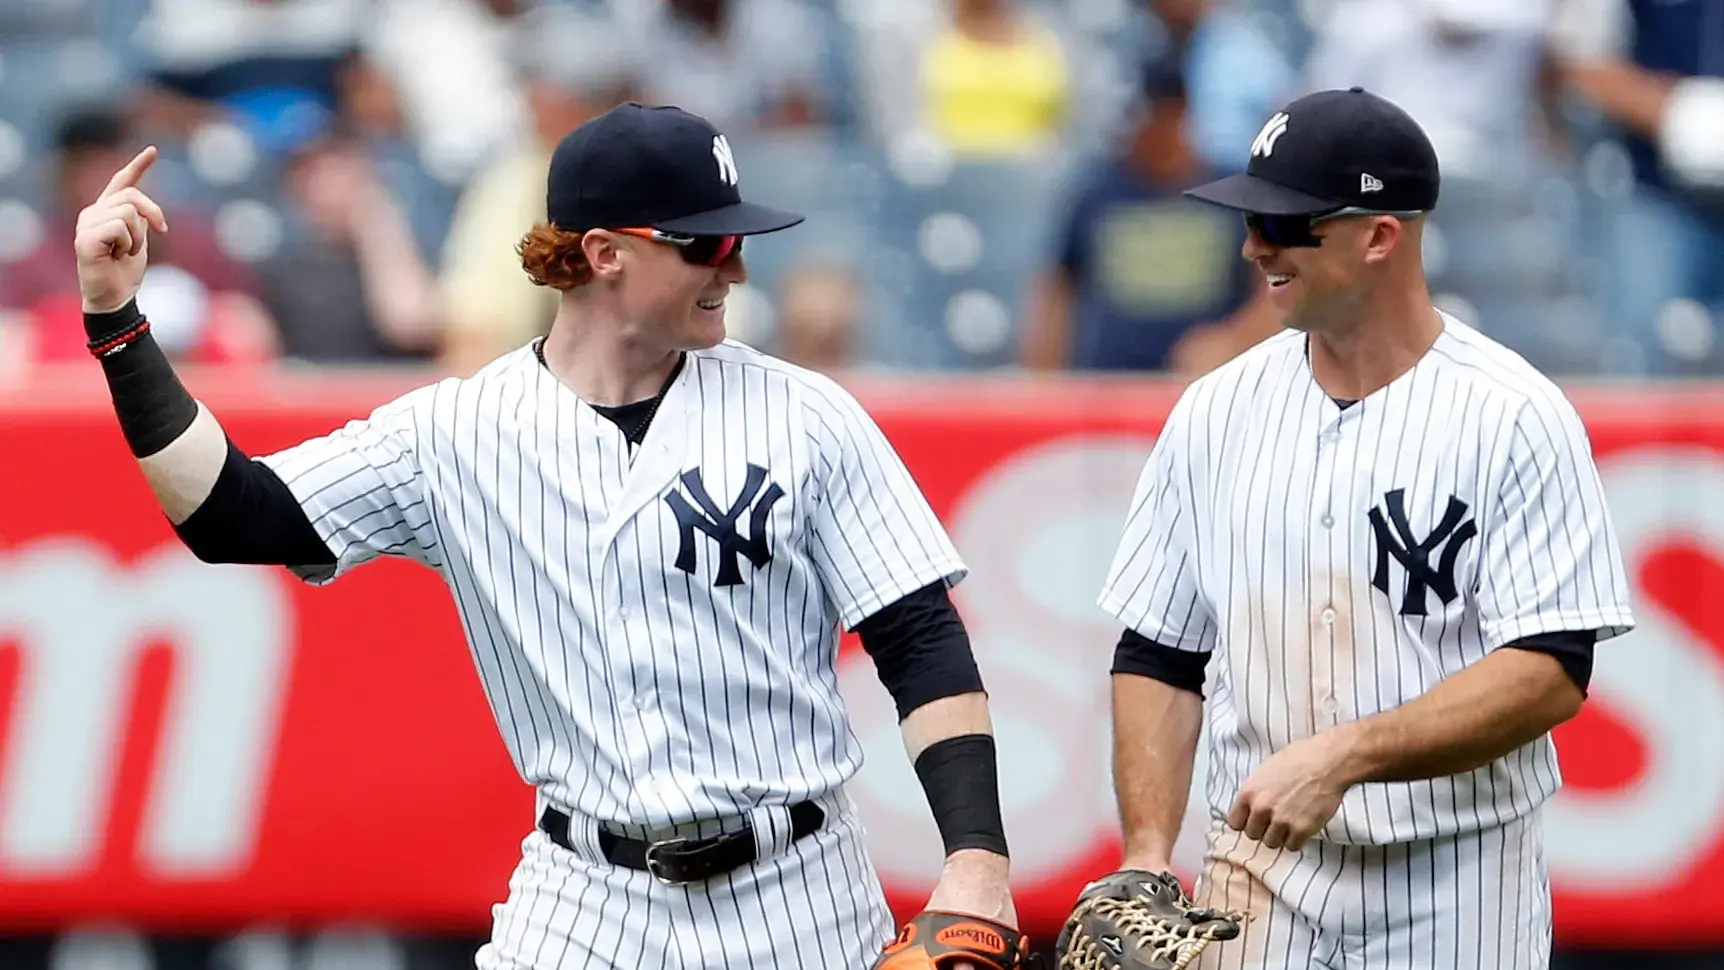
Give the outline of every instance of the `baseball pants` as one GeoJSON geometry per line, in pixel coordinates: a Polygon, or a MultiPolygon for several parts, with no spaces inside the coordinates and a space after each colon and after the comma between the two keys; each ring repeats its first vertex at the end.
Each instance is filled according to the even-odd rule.
{"type": "Polygon", "coordinates": [[[1196,964],[1202,970],[1515,970],[1545,970],[1550,964],[1552,911],[1538,814],[1497,827],[1453,837],[1383,846],[1340,845],[1314,840],[1297,852],[1269,849],[1218,822],[1212,827],[1204,867],[1192,895],[1199,905],[1245,909],[1252,915],[1238,939],[1210,946],[1196,964]]]}
{"type": "MultiPolygon", "coordinates": [[[[862,970],[870,965],[897,932],[875,870],[866,855],[864,831],[852,804],[840,793],[816,799],[828,816],[820,830],[792,843],[787,813],[778,808],[753,814],[758,861],[702,883],[670,886],[641,871],[613,865],[600,854],[592,823],[572,826],[586,838],[571,838],[577,852],[562,848],[537,829],[524,840],[522,858],[511,877],[507,901],[493,907],[493,937],[476,953],[477,970],[862,970]]],[[[649,832],[633,829],[618,833],[650,839],[714,835],[715,822],[649,832]]]]}

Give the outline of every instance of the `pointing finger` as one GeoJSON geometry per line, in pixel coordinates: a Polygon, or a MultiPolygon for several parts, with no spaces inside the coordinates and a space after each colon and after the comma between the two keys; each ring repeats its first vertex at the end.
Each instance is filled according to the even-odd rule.
{"type": "Polygon", "coordinates": [[[137,185],[157,157],[157,150],[153,145],[141,151],[112,177],[100,197],[105,198],[121,190],[137,185]]]}

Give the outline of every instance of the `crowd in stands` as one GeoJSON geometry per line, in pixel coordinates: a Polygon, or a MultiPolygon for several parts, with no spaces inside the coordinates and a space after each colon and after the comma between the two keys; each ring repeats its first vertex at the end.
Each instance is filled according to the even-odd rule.
{"type": "Polygon", "coordinates": [[[734,336],[820,369],[1205,372],[1279,326],[1241,255],[1238,219],[1184,199],[1181,189],[1244,165],[1255,133],[1278,105],[1311,88],[1363,85],[1405,106],[1433,135],[1447,179],[1425,253],[1439,304],[1562,375],[1710,376],[1724,372],[1724,180],[1682,168],[1664,110],[1680,77],[1724,75],[1724,0],[180,0],[8,0],[0,5],[0,377],[83,353],[70,243],[74,214],[128,155],[146,142],[164,150],[147,187],[167,207],[172,232],[153,240],[144,300],[159,338],[183,360],[234,366],[393,365],[465,374],[545,329],[556,301],[521,273],[513,245],[543,212],[543,171],[558,136],[621,100],[681,104],[729,132],[746,196],[807,212],[807,224],[749,245],[750,279],[727,307],[734,336]]]}

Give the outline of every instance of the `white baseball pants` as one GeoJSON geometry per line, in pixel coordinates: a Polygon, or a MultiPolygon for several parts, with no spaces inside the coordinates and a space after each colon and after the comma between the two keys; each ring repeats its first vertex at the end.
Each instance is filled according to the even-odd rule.
{"type": "Polygon", "coordinates": [[[1207,948],[1197,965],[1202,970],[1547,970],[1551,951],[1551,907],[1538,814],[1497,827],[1454,837],[1385,846],[1338,845],[1314,840],[1298,852],[1269,849],[1218,822],[1212,827],[1204,867],[1192,895],[1199,905],[1243,909],[1252,915],[1239,938],[1207,948]]]}
{"type": "MultiPolygon", "coordinates": [[[[865,970],[897,932],[877,875],[865,852],[864,830],[849,800],[841,794],[815,799],[828,814],[821,829],[792,844],[787,814],[780,810],[757,811],[752,818],[759,843],[756,862],[703,883],[667,886],[645,872],[612,865],[600,854],[592,825],[575,822],[574,853],[560,847],[537,829],[524,840],[522,858],[511,878],[507,901],[493,907],[493,936],[475,955],[480,970],[865,970]]],[[[655,838],[713,835],[713,822],[648,833],[632,831],[625,834],[655,838]]]]}

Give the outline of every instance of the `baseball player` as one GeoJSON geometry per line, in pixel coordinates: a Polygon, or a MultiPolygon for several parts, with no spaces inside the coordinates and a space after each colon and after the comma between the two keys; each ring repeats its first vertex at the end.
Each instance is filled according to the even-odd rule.
{"type": "MultiPolygon", "coordinates": [[[[103,367],[123,434],[179,538],[203,561],[278,564],[322,585],[381,555],[403,556],[440,572],[451,590],[492,711],[517,771],[537,790],[536,821],[476,963],[481,970],[621,968],[861,968],[880,956],[894,930],[846,785],[863,755],[847,721],[834,670],[840,627],[857,630],[901,712],[903,735],[947,852],[929,908],[1015,924],[986,696],[961,622],[946,593],[967,569],[894,450],[859,404],[834,382],[725,339],[725,293],[745,279],[744,238],[793,227],[802,217],[743,201],[729,141],[704,120],[674,108],[624,104],[580,126],[559,142],[548,170],[547,217],[519,245],[524,272],[561,295],[551,332],[465,378],[430,383],[329,434],[261,458],[248,458],[176,378],[135,301],[150,233],[168,231],[164,213],[138,187],[156,152],[142,151],[79,216],[75,247],[91,350],[103,367]]],[[[437,806],[411,805],[405,838],[436,840],[437,806]]]]}
{"type": "Polygon", "coordinates": [[[1551,914],[1539,811],[1561,782],[1550,730],[1577,713],[1586,695],[1595,643],[1633,627],[1629,586],[1585,429],[1559,388],[1514,353],[1432,305],[1420,263],[1423,223],[1439,197],[1438,160],[1422,129],[1396,105],[1357,88],[1311,93],[1272,116],[1252,145],[1247,171],[1190,191],[1195,198],[1240,211],[1249,230],[1242,254],[1260,269],[1287,328],[1184,390],[1148,458],[1099,605],[1126,626],[1112,661],[1117,796],[1125,841],[1122,871],[1164,873],[1182,821],[1202,720],[1209,725],[1208,848],[1191,897],[1198,906],[1251,914],[1238,937],[1205,949],[1197,965],[1208,968],[1542,968],[1550,962],[1551,914]]]}

